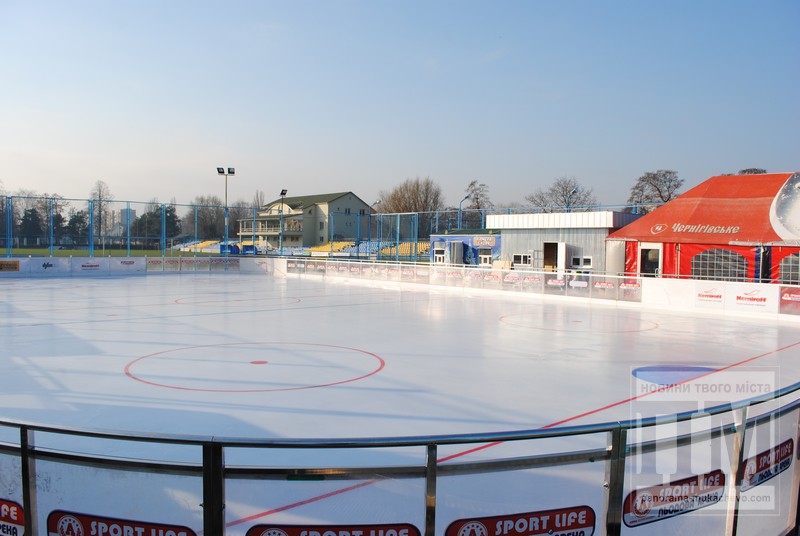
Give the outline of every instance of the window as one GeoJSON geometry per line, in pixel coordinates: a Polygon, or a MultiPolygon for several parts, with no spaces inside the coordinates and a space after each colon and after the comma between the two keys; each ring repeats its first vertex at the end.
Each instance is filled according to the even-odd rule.
{"type": "Polygon", "coordinates": [[[435,248],[434,251],[434,263],[444,263],[445,261],[445,249],[441,248],[435,248]]]}
{"type": "Polygon", "coordinates": [[[346,215],[350,215],[351,213],[351,208],[347,208],[344,210],[344,214],[346,215]]]}
{"type": "Polygon", "coordinates": [[[483,266],[492,265],[492,252],[491,248],[479,248],[478,253],[479,265],[483,266]]]}
{"type": "Polygon", "coordinates": [[[319,223],[319,230],[324,230],[324,223],[325,222],[321,221],[319,223]]]}
{"type": "Polygon", "coordinates": [[[592,257],[590,256],[588,257],[572,257],[571,264],[572,268],[590,269],[592,266],[592,257]]]}
{"type": "Polygon", "coordinates": [[[795,285],[800,284],[800,254],[795,253],[784,258],[780,261],[779,274],[779,282],[782,284],[791,284],[795,285]]]}
{"type": "Polygon", "coordinates": [[[721,281],[745,281],[747,277],[747,259],[741,255],[732,251],[724,249],[712,249],[703,252],[693,257],[691,263],[692,277],[696,279],[707,279],[721,281]]]}
{"type": "Polygon", "coordinates": [[[531,266],[532,264],[532,256],[529,254],[514,254],[512,257],[512,264],[516,266],[516,265],[531,266]]]}

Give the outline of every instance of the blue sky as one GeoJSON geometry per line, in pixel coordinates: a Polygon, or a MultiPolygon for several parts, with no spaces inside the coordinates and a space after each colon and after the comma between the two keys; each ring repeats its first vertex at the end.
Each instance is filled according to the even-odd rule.
{"type": "Polygon", "coordinates": [[[273,200],[284,187],[292,196],[351,190],[369,203],[407,178],[429,177],[440,185],[449,204],[456,206],[473,178],[488,185],[493,203],[525,202],[523,197],[563,176],[575,177],[605,204],[624,203],[636,178],[646,171],[673,169],[685,180],[684,191],[713,175],[755,166],[774,171],[800,171],[800,4],[797,0],[587,1],[199,1],[72,1],[0,0],[0,61],[4,74],[0,89],[0,176],[5,192],[25,190],[85,199],[98,179],[106,182],[116,200],[190,202],[200,195],[224,196],[224,180],[215,174],[217,165],[237,168],[229,184],[229,199],[251,201],[257,189],[273,200]]]}

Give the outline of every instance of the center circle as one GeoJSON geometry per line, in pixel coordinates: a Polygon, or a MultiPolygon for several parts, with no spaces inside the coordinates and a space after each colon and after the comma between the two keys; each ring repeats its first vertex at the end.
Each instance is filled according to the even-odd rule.
{"type": "Polygon", "coordinates": [[[292,391],[328,387],[358,381],[377,374],[385,367],[385,361],[376,354],[356,348],[326,344],[281,342],[256,342],[190,346],[157,352],[136,358],[125,366],[124,372],[130,379],[156,387],[188,391],[232,393],[292,391]],[[253,368],[249,365],[266,365],[270,366],[253,368]]]}

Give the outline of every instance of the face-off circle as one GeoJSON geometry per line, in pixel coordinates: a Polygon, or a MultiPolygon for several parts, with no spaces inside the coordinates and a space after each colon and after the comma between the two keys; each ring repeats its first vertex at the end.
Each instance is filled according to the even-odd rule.
{"type": "Polygon", "coordinates": [[[356,348],[324,344],[289,342],[258,342],[192,346],[158,352],[137,358],[126,365],[124,371],[129,378],[149,385],[177,390],[230,393],[290,391],[328,387],[358,381],[377,374],[385,365],[385,361],[376,354],[356,348]]]}

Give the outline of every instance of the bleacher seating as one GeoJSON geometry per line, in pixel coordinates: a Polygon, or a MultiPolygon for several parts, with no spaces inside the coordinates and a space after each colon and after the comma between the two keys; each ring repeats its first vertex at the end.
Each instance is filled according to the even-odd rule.
{"type": "Polygon", "coordinates": [[[308,252],[340,252],[347,248],[352,247],[356,244],[351,241],[336,241],[308,248],[308,252]]]}
{"type": "Polygon", "coordinates": [[[218,246],[220,242],[217,240],[204,240],[181,248],[181,251],[189,251],[193,252],[202,251],[215,246],[218,246]]]}
{"type": "MultiPolygon", "coordinates": [[[[413,242],[401,242],[398,246],[392,245],[384,248],[380,250],[380,255],[389,256],[411,257],[415,255],[414,247],[415,243],[413,242]]],[[[428,242],[420,241],[416,243],[416,256],[421,256],[426,254],[430,249],[430,243],[428,242]]]]}

